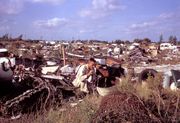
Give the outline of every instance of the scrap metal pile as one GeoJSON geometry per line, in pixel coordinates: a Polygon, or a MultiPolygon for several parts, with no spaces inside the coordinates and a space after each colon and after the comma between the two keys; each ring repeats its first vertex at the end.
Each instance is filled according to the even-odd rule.
{"type": "Polygon", "coordinates": [[[130,63],[137,64],[143,62],[148,63],[150,60],[147,56],[146,52],[142,49],[138,47],[138,48],[133,49],[129,54],[128,57],[130,63]]]}
{"type": "MultiPolygon", "coordinates": [[[[118,45],[114,46],[108,43],[98,43],[66,43],[56,43],[53,45],[43,42],[35,43],[29,42],[17,42],[15,43],[9,44],[9,50],[15,55],[16,61],[16,66],[19,65],[19,72],[16,73],[11,71],[11,74],[14,74],[14,80],[8,81],[0,82],[0,116],[5,117],[10,117],[16,118],[22,114],[31,112],[44,111],[51,107],[61,106],[63,102],[78,98],[78,93],[71,83],[73,78],[69,77],[72,75],[72,68],[76,66],[80,63],[77,59],[83,59],[83,61],[92,56],[96,56],[96,59],[107,59],[103,64],[104,65],[108,64],[110,66],[118,64],[126,64],[122,67],[129,67],[133,68],[135,73],[140,73],[141,81],[148,78],[150,72],[154,77],[157,72],[151,69],[159,70],[159,66],[152,66],[151,61],[154,61],[154,58],[159,59],[153,64],[157,65],[160,63],[161,67],[165,62],[163,61],[168,61],[168,63],[174,61],[173,55],[169,50],[167,54],[163,51],[159,53],[159,50],[155,49],[153,51],[157,52],[154,56],[147,51],[148,48],[145,48],[138,46],[132,49],[128,49],[132,46],[129,44],[124,45],[121,51],[118,45]],[[150,67],[147,72],[142,64],[149,64],[150,67]],[[68,74],[70,76],[61,76],[62,73],[68,74]],[[161,57],[164,52],[165,57],[161,57]],[[142,68],[137,68],[138,65],[142,68]],[[173,60],[166,60],[170,58],[173,60]],[[24,67],[20,67],[21,64],[24,67]],[[64,66],[62,67],[63,62],[64,66]],[[60,69],[58,68],[63,67],[60,69]]],[[[110,79],[115,79],[118,72],[113,67],[110,72],[110,79]]],[[[1,77],[5,75],[11,76],[5,69],[4,74],[0,73],[1,77]]],[[[134,104],[133,105],[140,102],[133,97],[134,104]]],[[[173,64],[179,64],[179,58],[178,58],[173,64]]],[[[162,69],[166,71],[158,70],[161,72],[170,71],[167,69],[162,69]]],[[[105,79],[107,78],[101,78],[103,84],[105,79]]],[[[126,106],[130,105],[128,102],[126,106]]],[[[6,67],[6,64],[2,65],[6,67]]],[[[122,70],[120,69],[120,75],[122,70]]],[[[119,108],[124,108],[120,106],[119,108]]],[[[9,59],[9,56],[6,57],[9,59]]],[[[144,109],[141,110],[144,112],[144,109]]]]}
{"type": "Polygon", "coordinates": [[[38,77],[29,72],[27,73],[25,73],[25,74],[22,81],[12,83],[11,88],[9,85],[9,89],[1,96],[1,104],[0,115],[3,117],[17,117],[24,113],[34,112],[41,111],[46,111],[50,106],[52,107],[56,107],[61,105],[63,101],[64,101],[70,97],[75,96],[74,88],[70,85],[65,82],[68,81],[64,79],[58,80],[49,79],[42,77],[38,77]]]}

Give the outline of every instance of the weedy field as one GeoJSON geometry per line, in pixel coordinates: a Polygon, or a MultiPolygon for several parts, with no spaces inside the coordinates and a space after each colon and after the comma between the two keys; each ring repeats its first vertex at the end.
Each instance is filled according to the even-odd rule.
{"type": "Polygon", "coordinates": [[[122,81],[117,83],[118,91],[105,97],[101,97],[96,94],[88,95],[82,100],[78,100],[74,102],[71,102],[64,104],[59,108],[55,109],[51,109],[47,111],[36,114],[23,115],[22,117],[16,120],[12,120],[0,119],[0,122],[6,123],[10,122],[15,123],[63,123],[101,123],[108,122],[137,123],[147,122],[150,123],[178,123],[180,120],[180,92],[173,92],[167,89],[164,89],[161,87],[162,77],[160,74],[154,78],[149,77],[147,81],[143,83],[132,83],[130,77],[123,78],[122,81]]]}

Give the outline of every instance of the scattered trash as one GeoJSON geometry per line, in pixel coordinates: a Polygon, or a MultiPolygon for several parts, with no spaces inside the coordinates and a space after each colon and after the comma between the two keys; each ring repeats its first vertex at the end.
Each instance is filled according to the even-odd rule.
{"type": "MultiPolygon", "coordinates": [[[[99,95],[103,96],[111,94],[117,91],[115,85],[117,80],[127,75],[130,75],[132,81],[139,81],[141,82],[146,80],[150,74],[154,78],[158,72],[164,73],[164,79],[161,85],[165,88],[170,88],[175,91],[179,90],[180,85],[179,71],[175,71],[180,69],[180,53],[177,46],[169,44],[161,44],[158,50],[158,44],[153,44],[153,46],[147,46],[140,43],[124,43],[123,45],[107,43],[77,42],[78,43],[54,42],[47,42],[43,41],[31,42],[26,42],[22,41],[16,42],[10,42],[6,47],[8,48],[0,48],[0,96],[2,103],[0,113],[4,117],[8,117],[12,119],[16,119],[20,118],[22,114],[28,112],[29,110],[33,111],[38,110],[46,110],[50,104],[61,105],[63,101],[69,101],[71,106],[74,107],[84,100],[78,98],[78,89],[73,86],[72,82],[75,76],[75,68],[80,64],[79,59],[82,59],[83,63],[81,64],[85,64],[89,58],[94,57],[99,66],[101,66],[101,71],[96,70],[93,80],[93,83],[99,95]],[[8,50],[13,54],[8,55],[8,50]],[[129,68],[131,68],[127,72],[124,70],[129,68]],[[74,103],[76,99],[78,103],[74,103]]],[[[136,98],[132,98],[134,102],[140,103],[136,98]]],[[[119,98],[118,95],[114,95],[115,97],[119,98]]]]}

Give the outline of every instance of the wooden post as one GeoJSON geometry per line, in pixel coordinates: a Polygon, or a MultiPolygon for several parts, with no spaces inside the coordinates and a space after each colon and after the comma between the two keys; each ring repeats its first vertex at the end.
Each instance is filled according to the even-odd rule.
{"type": "Polygon", "coordinates": [[[65,66],[66,65],[66,61],[65,52],[65,48],[66,47],[62,46],[62,50],[63,60],[63,65],[65,66]]]}

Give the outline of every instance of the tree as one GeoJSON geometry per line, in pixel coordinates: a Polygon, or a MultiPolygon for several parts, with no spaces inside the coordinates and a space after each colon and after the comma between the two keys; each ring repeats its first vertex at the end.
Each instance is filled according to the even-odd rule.
{"type": "Polygon", "coordinates": [[[143,42],[146,43],[151,43],[151,40],[148,38],[144,38],[143,42]]]}
{"type": "Polygon", "coordinates": [[[116,39],[114,43],[119,44],[123,44],[125,42],[123,41],[118,39],[117,41],[116,39]]]}
{"type": "Polygon", "coordinates": [[[16,39],[18,40],[22,40],[23,34],[19,35],[16,39]]]}
{"type": "Polygon", "coordinates": [[[130,44],[130,42],[131,41],[127,40],[123,43],[128,44],[130,44]]]}
{"type": "Polygon", "coordinates": [[[176,36],[172,36],[172,34],[169,38],[169,43],[171,43],[175,45],[177,44],[177,37],[176,36]]]}
{"type": "Polygon", "coordinates": [[[134,41],[132,42],[137,43],[141,43],[143,41],[140,39],[134,39],[134,41]]]}
{"type": "Polygon", "coordinates": [[[177,44],[177,38],[178,37],[174,36],[173,41],[174,44],[177,44]]]}
{"type": "Polygon", "coordinates": [[[159,38],[159,43],[162,43],[163,41],[163,35],[161,34],[159,38]]]}
{"type": "Polygon", "coordinates": [[[8,40],[9,38],[9,34],[6,34],[2,36],[3,41],[4,40],[8,40]]]}
{"type": "Polygon", "coordinates": [[[173,35],[169,36],[169,42],[173,41],[173,36],[171,36],[173,35]]]}

